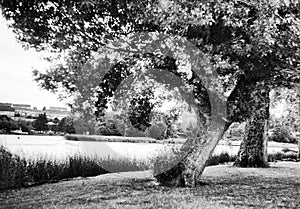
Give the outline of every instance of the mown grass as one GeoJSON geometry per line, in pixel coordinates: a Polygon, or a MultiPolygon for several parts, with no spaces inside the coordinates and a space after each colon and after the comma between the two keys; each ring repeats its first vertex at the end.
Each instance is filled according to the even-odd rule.
{"type": "Polygon", "coordinates": [[[225,165],[211,166],[206,168],[201,178],[201,184],[195,188],[176,188],[157,185],[149,171],[139,172],[130,172],[114,174],[107,174],[95,177],[65,181],[54,184],[46,184],[39,186],[17,190],[7,190],[0,194],[0,206],[6,209],[15,208],[61,208],[65,209],[72,208],[112,208],[121,209],[160,208],[217,209],[240,208],[246,209],[261,208],[271,209],[276,208],[299,208],[300,202],[299,198],[300,194],[300,168],[299,163],[291,162],[280,162],[276,163],[272,163],[270,168],[237,168],[230,165],[225,165]]]}
{"type": "Polygon", "coordinates": [[[40,158],[35,160],[27,160],[11,153],[1,145],[0,148],[0,189],[4,189],[22,187],[26,187],[39,184],[46,183],[56,182],[63,179],[75,178],[80,176],[82,177],[95,176],[107,173],[116,172],[139,171],[148,169],[148,165],[144,162],[129,158],[122,158],[118,159],[109,157],[105,158],[100,158],[77,155],[71,156],[63,160],[58,161],[44,158],[40,158]]]}

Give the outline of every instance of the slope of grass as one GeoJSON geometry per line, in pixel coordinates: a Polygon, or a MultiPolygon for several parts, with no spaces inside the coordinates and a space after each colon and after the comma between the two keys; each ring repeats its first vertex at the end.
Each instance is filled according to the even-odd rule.
{"type": "Polygon", "coordinates": [[[195,188],[174,188],[158,186],[153,180],[151,173],[147,171],[139,172],[131,172],[111,174],[106,174],[95,177],[83,178],[51,184],[46,184],[39,186],[17,190],[11,190],[0,193],[0,207],[5,208],[105,208],[119,208],[121,209],[132,208],[210,208],[214,209],[241,208],[299,208],[300,202],[300,164],[292,162],[279,162],[281,163],[272,164],[270,168],[236,168],[229,165],[222,165],[207,167],[205,170],[201,180],[202,184],[195,188]]]}

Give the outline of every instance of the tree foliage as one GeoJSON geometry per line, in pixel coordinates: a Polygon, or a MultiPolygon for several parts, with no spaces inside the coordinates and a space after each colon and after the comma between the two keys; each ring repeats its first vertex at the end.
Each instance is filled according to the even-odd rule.
{"type": "Polygon", "coordinates": [[[65,133],[71,134],[75,134],[76,132],[75,128],[74,127],[74,123],[72,118],[70,117],[65,117],[61,119],[58,124],[58,131],[65,133]]]}
{"type": "Polygon", "coordinates": [[[76,134],[89,134],[93,135],[95,132],[95,126],[96,122],[94,121],[88,121],[84,119],[86,118],[84,118],[78,117],[80,118],[76,118],[73,123],[74,129],[75,127],[76,134]]]}
{"type": "Polygon", "coordinates": [[[290,129],[290,131],[295,132],[300,130],[299,128],[300,122],[300,96],[299,87],[297,88],[291,88],[293,89],[285,88],[280,88],[274,89],[274,90],[271,95],[271,101],[272,99],[271,105],[273,112],[271,119],[272,127],[280,126],[284,128],[290,129]]]}
{"type": "Polygon", "coordinates": [[[40,131],[45,131],[49,130],[49,128],[47,124],[48,120],[46,115],[44,112],[42,115],[41,113],[35,121],[34,120],[33,126],[35,130],[40,131]]]}
{"type": "Polygon", "coordinates": [[[60,64],[52,68],[46,73],[35,72],[36,79],[44,88],[55,91],[60,87],[71,92],[78,92],[82,95],[87,94],[77,86],[80,79],[82,67],[90,57],[92,53],[111,41],[116,37],[137,32],[157,32],[183,36],[209,55],[217,71],[224,79],[224,87],[229,87],[236,83],[244,83],[243,87],[237,84],[236,89],[242,88],[245,93],[241,94],[237,91],[232,91],[230,101],[240,101],[246,105],[251,97],[252,85],[263,80],[268,84],[279,85],[290,85],[291,81],[298,81],[299,76],[299,1],[293,1],[238,1],[208,0],[199,2],[178,0],[172,1],[79,1],[31,1],[1,1],[1,8],[4,16],[11,21],[11,27],[13,27],[21,42],[39,50],[49,49],[66,53],[66,65],[60,64]]]}
{"type": "Polygon", "coordinates": [[[15,121],[14,121],[9,117],[5,115],[0,115],[0,130],[2,130],[6,132],[4,133],[9,133],[14,130],[18,129],[18,126],[15,121]]]}
{"type": "Polygon", "coordinates": [[[145,131],[147,128],[151,126],[150,122],[151,122],[150,114],[154,107],[154,103],[153,105],[150,100],[154,98],[154,95],[151,89],[146,90],[142,92],[142,94],[135,98],[134,98],[130,101],[129,112],[129,119],[132,125],[139,130],[145,131]]]}
{"type": "Polygon", "coordinates": [[[273,111],[271,111],[270,125],[272,129],[271,128],[270,140],[274,141],[292,143],[297,143],[297,135],[300,130],[300,113],[299,115],[300,107],[300,93],[298,88],[294,88],[290,89],[286,88],[278,88],[273,90],[271,96],[271,107],[273,111]]]}

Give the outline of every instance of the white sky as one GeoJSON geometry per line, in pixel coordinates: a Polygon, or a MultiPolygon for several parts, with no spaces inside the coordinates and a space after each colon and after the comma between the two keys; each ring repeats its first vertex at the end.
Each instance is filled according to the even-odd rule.
{"type": "Polygon", "coordinates": [[[6,102],[24,104],[29,104],[40,109],[45,106],[47,107],[54,106],[65,107],[64,103],[60,102],[57,95],[41,89],[33,79],[32,72],[35,69],[45,70],[50,64],[39,58],[42,55],[32,50],[24,50],[16,40],[14,34],[11,29],[9,29],[5,20],[0,13],[0,102],[6,102]]]}

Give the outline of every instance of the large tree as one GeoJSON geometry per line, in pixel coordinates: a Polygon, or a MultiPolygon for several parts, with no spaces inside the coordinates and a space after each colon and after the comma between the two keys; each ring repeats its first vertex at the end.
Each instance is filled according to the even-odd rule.
{"type": "Polygon", "coordinates": [[[86,74],[82,67],[90,57],[92,53],[116,38],[128,34],[138,32],[157,32],[185,37],[202,51],[207,54],[215,69],[223,80],[224,88],[230,93],[227,104],[228,108],[227,127],[234,122],[247,121],[246,132],[241,148],[237,165],[244,166],[267,166],[264,157],[263,149],[265,145],[262,134],[268,117],[269,100],[268,95],[271,88],[278,85],[288,85],[299,80],[299,45],[300,31],[299,10],[300,6],[298,1],[255,1],[227,1],[223,0],[189,1],[178,0],[170,1],[139,1],[135,0],[119,1],[23,1],[1,1],[1,8],[5,17],[10,20],[19,40],[23,43],[39,50],[48,49],[66,54],[66,62],[55,66],[46,73],[35,72],[36,78],[44,88],[55,91],[61,87],[68,92],[76,92],[77,106],[89,106],[93,101],[87,102],[86,95],[90,94],[92,82],[85,82],[84,77],[98,77],[93,74],[86,74]]]}

